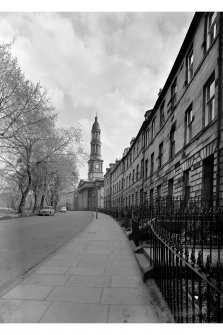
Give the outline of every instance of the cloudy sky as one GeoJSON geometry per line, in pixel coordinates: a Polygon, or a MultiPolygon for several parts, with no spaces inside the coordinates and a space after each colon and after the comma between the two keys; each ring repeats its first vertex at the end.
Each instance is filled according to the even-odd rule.
{"type": "MultiPolygon", "coordinates": [[[[84,146],[88,153],[90,149],[90,131],[97,111],[101,127],[102,151],[104,162],[104,173],[110,162],[122,157],[124,148],[129,146],[130,141],[137,133],[143,121],[145,111],[153,107],[158,96],[159,89],[163,87],[186,33],[194,14],[185,12],[177,13],[123,13],[104,13],[65,12],[33,13],[28,12],[20,13],[8,13],[0,12],[0,43],[12,41],[15,37],[15,43],[13,47],[13,55],[17,57],[19,64],[27,78],[35,82],[40,81],[47,90],[57,113],[59,113],[58,126],[67,127],[80,123],[83,129],[84,146]]],[[[87,178],[87,166],[80,168],[80,178],[87,178]]]]}

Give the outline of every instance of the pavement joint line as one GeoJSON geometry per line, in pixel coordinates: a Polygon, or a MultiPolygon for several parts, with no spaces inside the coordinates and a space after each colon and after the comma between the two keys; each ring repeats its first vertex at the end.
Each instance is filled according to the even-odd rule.
{"type": "MultiPolygon", "coordinates": [[[[71,304],[76,304],[89,305],[87,304],[94,305],[100,305],[104,306],[105,305],[109,305],[105,303],[106,304],[102,304],[100,301],[99,303],[95,302],[85,302],[75,301],[61,300],[57,299],[59,300],[45,300],[53,303],[61,302],[71,304]]],[[[28,300],[29,302],[29,299],[25,299],[23,300],[28,300]]],[[[38,300],[41,301],[46,301],[44,300],[38,300]]]]}
{"type": "Polygon", "coordinates": [[[69,266],[66,272],[65,271],[65,275],[69,275],[71,274],[67,273],[70,269],[72,266],[69,266]]]}
{"type": "Polygon", "coordinates": [[[103,292],[104,288],[102,287],[100,298],[99,302],[100,300],[100,304],[101,304],[103,292]]]}
{"type": "Polygon", "coordinates": [[[111,308],[111,304],[108,304],[108,310],[107,319],[107,323],[109,323],[109,317],[111,308]]]}
{"type": "MultiPolygon", "coordinates": [[[[44,312],[43,315],[42,315],[37,323],[40,323],[42,319],[50,308],[53,303],[53,301],[50,301],[49,305],[44,312]]],[[[49,301],[49,300],[48,299],[48,301],[49,301]]]]}
{"type": "Polygon", "coordinates": [[[62,286],[66,286],[66,284],[69,280],[71,276],[72,275],[66,275],[69,277],[67,279],[62,286]]]}
{"type": "Polygon", "coordinates": [[[47,300],[47,299],[49,296],[57,286],[54,286],[52,289],[47,295],[44,300],[45,301],[50,301],[52,300],[47,300]]]}

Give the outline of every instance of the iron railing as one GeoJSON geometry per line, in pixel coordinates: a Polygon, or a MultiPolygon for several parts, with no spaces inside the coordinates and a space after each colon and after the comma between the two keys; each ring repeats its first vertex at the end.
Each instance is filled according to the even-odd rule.
{"type": "Polygon", "coordinates": [[[163,227],[159,226],[155,218],[149,224],[151,230],[150,251],[151,262],[153,266],[155,279],[172,312],[174,317],[177,322],[223,322],[223,306],[222,271],[220,259],[217,259],[216,263],[212,263],[209,254],[207,254],[206,261],[206,265],[203,259],[203,255],[200,248],[197,253],[194,248],[190,249],[186,245],[185,249],[177,240],[172,240],[168,231],[165,231],[163,227]]]}
{"type": "Polygon", "coordinates": [[[122,223],[126,220],[132,229],[132,237],[136,245],[146,244],[155,279],[172,312],[176,322],[199,323],[223,322],[223,271],[221,263],[223,258],[223,213],[215,208],[210,206],[214,204],[213,199],[195,198],[191,199],[175,198],[168,198],[159,198],[137,207],[126,208],[121,211],[117,208],[112,210],[111,214],[115,214],[115,218],[122,223]]]}

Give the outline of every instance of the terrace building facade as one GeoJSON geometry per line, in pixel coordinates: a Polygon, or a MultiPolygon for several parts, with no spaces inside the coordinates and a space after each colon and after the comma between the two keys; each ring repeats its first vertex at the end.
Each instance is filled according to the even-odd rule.
{"type": "Polygon", "coordinates": [[[189,205],[191,199],[199,199],[204,207],[213,208],[223,207],[223,136],[222,75],[223,71],[222,67],[223,21],[222,13],[209,12],[195,14],[180,50],[163,88],[160,92],[153,108],[145,113],[144,120],[138,133],[130,143],[130,147],[124,150],[123,157],[110,166],[105,175],[105,208],[109,210],[113,207],[118,208],[137,206],[141,203],[149,203],[158,198],[167,197],[175,197],[184,199],[185,206],[189,205]]]}

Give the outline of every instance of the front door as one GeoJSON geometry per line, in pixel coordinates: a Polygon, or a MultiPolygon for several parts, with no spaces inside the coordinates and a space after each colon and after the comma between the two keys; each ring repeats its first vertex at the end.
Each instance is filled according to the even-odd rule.
{"type": "Polygon", "coordinates": [[[208,208],[212,207],[213,189],[213,169],[214,159],[213,155],[212,155],[207,158],[203,160],[203,172],[202,191],[202,207],[207,208],[208,208]]]}
{"type": "Polygon", "coordinates": [[[189,199],[190,197],[190,177],[191,169],[189,169],[184,172],[184,205],[183,203],[184,208],[187,208],[189,199]]]}

